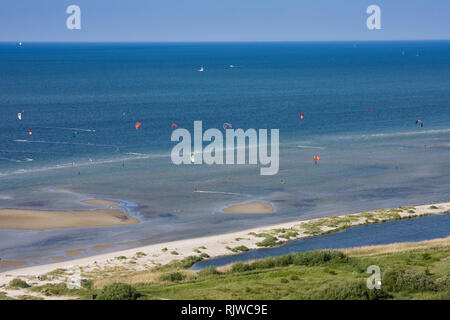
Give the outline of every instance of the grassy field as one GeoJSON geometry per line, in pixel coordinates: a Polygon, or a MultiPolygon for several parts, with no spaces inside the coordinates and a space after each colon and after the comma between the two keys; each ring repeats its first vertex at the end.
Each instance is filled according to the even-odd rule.
{"type": "Polygon", "coordinates": [[[294,254],[273,258],[268,258],[247,263],[238,263],[218,269],[208,268],[198,272],[188,270],[196,259],[188,259],[177,261],[145,271],[130,273],[111,273],[108,277],[104,274],[83,283],[83,289],[75,290],[68,290],[64,283],[26,288],[32,292],[39,292],[45,295],[60,295],[77,297],[83,299],[92,299],[94,294],[99,299],[125,299],[129,298],[140,299],[334,299],[450,299],[450,238],[429,241],[349,249],[338,251],[321,250],[294,254]],[[381,268],[382,278],[382,290],[368,290],[366,284],[366,279],[370,276],[366,271],[369,265],[376,265],[381,268]]]}

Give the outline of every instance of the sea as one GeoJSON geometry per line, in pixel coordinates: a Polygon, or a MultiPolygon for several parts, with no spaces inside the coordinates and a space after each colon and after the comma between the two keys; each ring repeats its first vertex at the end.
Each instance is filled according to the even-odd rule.
{"type": "Polygon", "coordinates": [[[94,198],[120,201],[122,209],[141,220],[139,224],[119,227],[81,228],[38,231],[0,230],[0,258],[4,260],[25,260],[30,264],[46,263],[72,249],[88,249],[80,257],[116,250],[168,241],[223,233],[272,224],[369,210],[450,200],[450,41],[414,41],[356,42],[191,43],[22,43],[0,43],[0,208],[63,210],[89,210],[94,208],[79,201],[94,198]],[[279,172],[274,175],[260,175],[260,165],[174,165],[171,160],[171,150],[177,144],[170,139],[175,126],[193,132],[194,121],[202,121],[203,129],[215,128],[223,132],[223,123],[229,123],[234,129],[279,129],[279,172]],[[276,211],[271,214],[234,214],[221,211],[227,205],[255,201],[271,202],[276,211]],[[92,246],[108,244],[114,246],[99,252],[92,246]]]}

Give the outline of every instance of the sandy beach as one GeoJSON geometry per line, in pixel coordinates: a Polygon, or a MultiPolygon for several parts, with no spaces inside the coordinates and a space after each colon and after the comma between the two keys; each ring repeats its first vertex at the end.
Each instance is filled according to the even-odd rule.
{"type": "MultiPolygon", "coordinates": [[[[87,257],[74,260],[11,270],[0,273],[0,287],[5,286],[13,279],[18,277],[27,280],[35,280],[38,276],[43,275],[57,269],[62,269],[66,270],[73,266],[79,267],[85,275],[94,277],[102,271],[118,268],[122,270],[137,271],[145,270],[154,266],[167,264],[173,260],[180,260],[189,256],[193,256],[203,253],[207,254],[210,258],[237,253],[236,248],[244,246],[249,249],[261,248],[260,244],[264,237],[277,237],[277,244],[309,236],[317,235],[344,228],[364,224],[418,217],[428,215],[445,214],[450,212],[450,202],[436,204],[377,210],[366,212],[310,220],[289,222],[265,227],[256,228],[212,236],[181,240],[157,244],[87,257]]],[[[53,282],[65,281],[66,277],[62,275],[58,278],[53,278],[53,282]]]]}

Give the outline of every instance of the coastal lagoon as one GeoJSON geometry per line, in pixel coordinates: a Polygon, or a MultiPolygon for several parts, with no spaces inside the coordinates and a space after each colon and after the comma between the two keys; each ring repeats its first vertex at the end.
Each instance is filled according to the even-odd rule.
{"type": "Polygon", "coordinates": [[[0,208],[56,210],[89,210],[93,207],[79,201],[93,198],[117,201],[125,212],[140,220],[139,224],[115,227],[85,228],[38,231],[0,230],[0,258],[7,260],[26,260],[33,263],[45,263],[69,250],[87,249],[78,256],[99,254],[92,246],[106,246],[103,252],[167,241],[215,234],[284,222],[355,212],[448,200],[450,187],[450,41],[406,42],[396,42],[149,44],[65,44],[25,43],[20,47],[12,43],[0,43],[0,208]],[[261,176],[259,165],[174,165],[170,160],[172,123],[192,131],[195,120],[201,120],[204,127],[222,129],[223,123],[231,123],[233,128],[280,129],[280,162],[278,175],[261,176]],[[222,212],[226,206],[259,200],[271,203],[275,209],[273,213],[261,215],[222,212]],[[418,118],[424,122],[423,128],[415,124],[418,118]],[[321,159],[316,166],[313,159],[317,154],[321,159]],[[23,110],[21,121],[16,115],[23,110]],[[143,124],[135,130],[136,121],[143,124]],[[205,72],[197,71],[202,64],[205,72]]]}

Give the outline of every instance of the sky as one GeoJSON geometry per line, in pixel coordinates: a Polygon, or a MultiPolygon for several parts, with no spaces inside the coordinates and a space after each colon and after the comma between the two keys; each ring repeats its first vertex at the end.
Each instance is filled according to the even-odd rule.
{"type": "Polygon", "coordinates": [[[0,41],[87,42],[199,42],[224,41],[323,41],[380,40],[413,40],[450,39],[450,0],[0,0],[0,41]],[[381,8],[381,30],[369,30],[366,25],[367,16],[366,8],[373,3],[381,8]],[[75,4],[81,8],[81,30],[69,30],[66,26],[66,19],[70,16],[66,12],[67,6],[75,4]]]}

